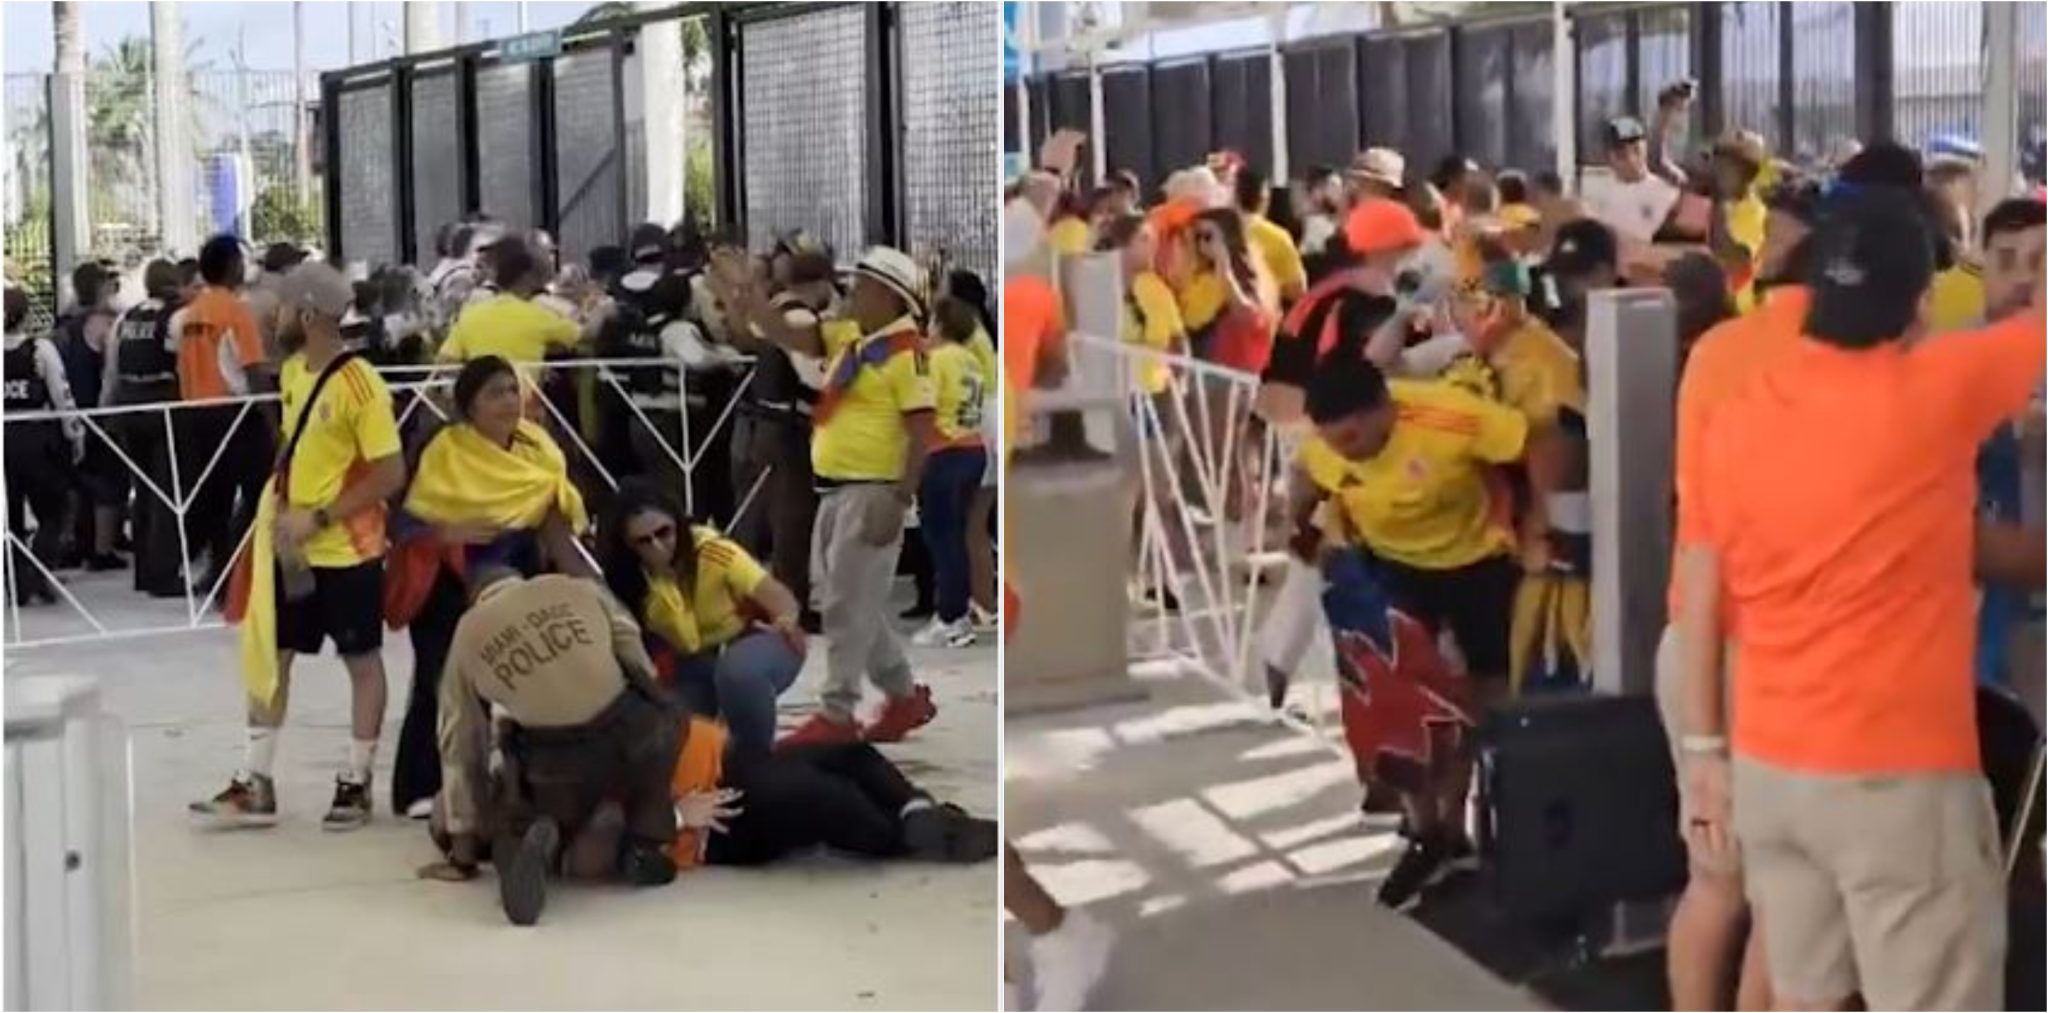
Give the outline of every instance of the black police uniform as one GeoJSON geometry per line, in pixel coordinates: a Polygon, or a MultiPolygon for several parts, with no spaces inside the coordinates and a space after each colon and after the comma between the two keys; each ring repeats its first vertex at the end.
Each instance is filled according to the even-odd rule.
{"type": "MultiPolygon", "coordinates": [[[[133,523],[134,589],[159,597],[182,596],[185,592],[178,518],[164,497],[181,495],[193,476],[182,476],[176,489],[172,480],[172,447],[161,412],[139,412],[117,416],[119,439],[134,468],[139,468],[149,483],[137,483],[133,523]]],[[[177,304],[153,297],[128,311],[116,324],[114,349],[117,385],[114,400],[117,405],[155,405],[179,401],[176,357],[170,346],[170,321],[177,304]]]]}
{"type": "MultiPolygon", "coordinates": [[[[8,424],[4,444],[5,462],[7,529],[19,537],[25,532],[27,512],[34,514],[35,534],[26,539],[35,558],[45,567],[55,567],[61,549],[71,460],[59,421],[47,420],[8,424]]],[[[42,339],[30,336],[0,357],[0,379],[4,379],[4,410],[8,415],[51,410],[56,407],[36,356],[42,339]]],[[[44,573],[18,547],[13,549],[13,589],[17,602],[38,597],[54,601],[54,594],[44,573]]]]}

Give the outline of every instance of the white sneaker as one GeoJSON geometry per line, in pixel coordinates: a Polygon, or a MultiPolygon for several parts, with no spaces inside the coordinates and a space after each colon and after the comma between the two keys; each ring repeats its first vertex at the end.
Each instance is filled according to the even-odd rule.
{"type": "Polygon", "coordinates": [[[1036,985],[1035,1009],[1041,1011],[1080,1011],[1106,972],[1116,937],[1112,930],[1084,912],[1069,910],[1058,928],[1029,942],[1036,985]]]}
{"type": "Polygon", "coordinates": [[[967,617],[963,617],[949,623],[935,617],[926,627],[912,636],[913,645],[923,647],[950,647],[957,648],[973,646],[976,637],[967,617]]]}
{"type": "Polygon", "coordinates": [[[997,630],[1000,625],[1000,616],[994,611],[982,608],[978,603],[970,602],[968,618],[971,624],[977,631],[990,632],[997,630]]]}
{"type": "Polygon", "coordinates": [[[408,819],[417,820],[429,820],[432,816],[435,799],[430,797],[417,800],[408,807],[405,814],[408,819]]]}

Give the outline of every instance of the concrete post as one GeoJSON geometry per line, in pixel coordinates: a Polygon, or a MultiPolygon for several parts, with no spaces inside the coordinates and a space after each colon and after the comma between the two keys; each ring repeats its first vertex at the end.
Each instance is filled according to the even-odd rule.
{"type": "Polygon", "coordinates": [[[1979,218],[1999,201],[2012,195],[2018,174],[2018,85],[2019,5],[2003,3],[1981,3],[1984,54],[1983,111],[1983,135],[1981,139],[1985,162],[1978,190],[1979,206],[1974,210],[1979,218]]]}
{"type": "Polygon", "coordinates": [[[183,256],[195,255],[198,244],[193,171],[194,150],[189,133],[189,91],[183,62],[184,50],[178,4],[172,0],[150,4],[154,63],[154,102],[160,239],[164,250],[183,256]]]}
{"type": "MultiPolygon", "coordinates": [[[[687,105],[681,20],[672,18],[645,23],[638,31],[637,53],[641,85],[644,138],[644,170],[648,221],[666,224],[679,222],[685,213],[687,158],[686,115],[687,105]]],[[[634,5],[638,11],[655,11],[671,5],[653,0],[641,0],[634,5]]]]}
{"type": "Polygon", "coordinates": [[[1592,575],[1593,685],[1598,692],[1622,695],[1650,694],[1654,688],[1654,653],[1663,628],[1673,532],[1672,496],[1676,374],[1676,306],[1668,289],[1626,289],[1593,293],[1588,304],[1586,356],[1593,571],[1592,575]]]}
{"type": "Polygon", "coordinates": [[[1087,54],[1087,67],[1090,104],[1089,148],[1091,157],[1094,185],[1100,185],[1107,177],[1106,132],[1101,71],[1098,61],[1098,53],[1092,48],[1087,54]]]}
{"type": "Polygon", "coordinates": [[[85,65],[80,4],[60,1],[53,4],[53,25],[55,29],[55,70],[49,86],[51,145],[50,181],[53,212],[52,276],[61,292],[72,268],[86,256],[91,244],[88,201],[89,167],[86,144],[85,65]]]}
{"type": "Polygon", "coordinates": [[[435,0],[412,0],[404,4],[403,45],[405,54],[430,52],[442,48],[439,20],[441,4],[435,0]]]}

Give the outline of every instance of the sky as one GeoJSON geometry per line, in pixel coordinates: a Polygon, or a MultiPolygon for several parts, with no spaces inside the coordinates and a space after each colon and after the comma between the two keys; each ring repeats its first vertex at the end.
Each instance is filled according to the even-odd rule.
{"type": "MultiPolygon", "coordinates": [[[[292,1],[234,2],[187,0],[178,4],[188,46],[196,41],[196,58],[224,70],[233,67],[237,38],[245,39],[247,66],[257,70],[290,70],[293,58],[292,1]]],[[[308,71],[324,71],[394,55],[402,49],[402,3],[359,0],[309,0],[302,5],[308,71]],[[353,17],[358,56],[349,57],[349,26],[353,17]]],[[[53,62],[52,5],[44,0],[9,0],[4,5],[4,68],[7,73],[50,71],[53,62]]],[[[136,0],[90,0],[79,4],[87,56],[96,57],[125,35],[149,36],[150,4],[136,0]]],[[[473,41],[516,34],[519,2],[475,2],[458,4],[468,9],[473,41]]],[[[537,0],[526,4],[530,31],[567,25],[594,4],[570,0],[537,0]]],[[[456,2],[440,3],[442,44],[456,44],[456,2]]]]}

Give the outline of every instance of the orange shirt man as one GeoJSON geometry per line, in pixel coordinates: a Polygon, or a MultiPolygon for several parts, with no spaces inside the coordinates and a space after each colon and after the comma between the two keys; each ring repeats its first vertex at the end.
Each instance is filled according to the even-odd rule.
{"type": "Polygon", "coordinates": [[[1740,843],[1748,895],[1761,917],[1773,995],[1798,1007],[1830,1008],[1859,992],[1871,1008],[1993,1009],[2003,1000],[2004,914],[1995,822],[1979,765],[1973,689],[1975,455],[1987,434],[2026,405],[2048,362],[2038,288],[2033,309],[1986,330],[1908,341],[1933,274],[1932,237],[1915,195],[1900,189],[1845,196],[1812,238],[1813,302],[1797,345],[1712,411],[1698,445],[1690,532],[1684,532],[1681,666],[1687,687],[1710,685],[1723,639],[1712,595],[1724,590],[1737,626],[1730,762],[1706,748],[1723,730],[1712,702],[1690,693],[1683,731],[1688,841],[1725,854],[1729,830],[1740,843]]]}
{"type": "Polygon", "coordinates": [[[248,370],[265,362],[262,333],[249,309],[232,286],[240,279],[241,261],[238,249],[230,264],[202,262],[202,272],[209,266],[215,267],[201,293],[174,315],[171,326],[176,342],[180,396],[187,401],[228,397],[249,393],[248,370]]]}

